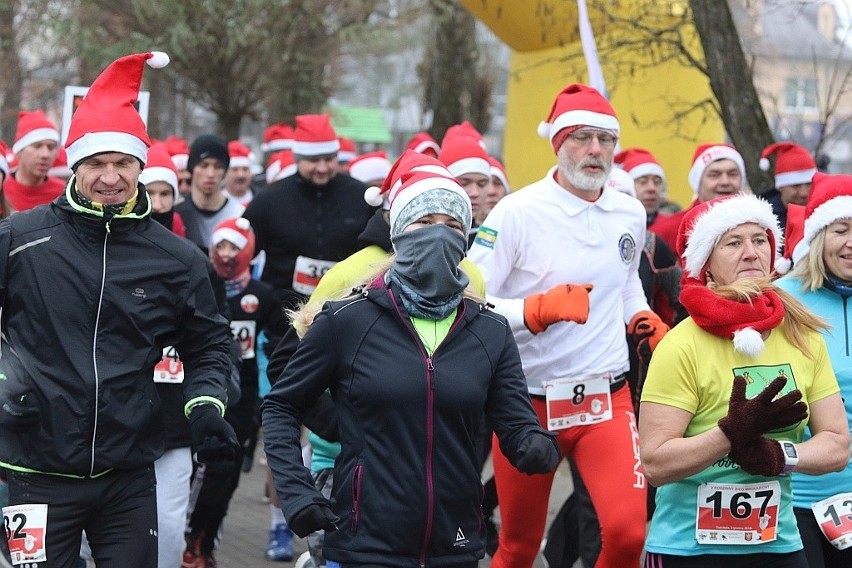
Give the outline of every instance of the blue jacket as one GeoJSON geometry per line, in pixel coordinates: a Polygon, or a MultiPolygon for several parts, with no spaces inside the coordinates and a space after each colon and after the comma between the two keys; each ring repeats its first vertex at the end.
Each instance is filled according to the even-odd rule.
{"type": "MultiPolygon", "coordinates": [[[[840,393],[843,398],[848,422],[852,425],[852,298],[846,298],[824,286],[816,291],[804,291],[800,280],[791,274],[776,281],[776,285],[793,295],[815,314],[826,320],[831,327],[823,333],[833,368],[840,387],[840,393]]],[[[793,473],[793,505],[798,508],[810,509],[812,503],[825,499],[839,493],[852,491],[852,457],[843,471],[816,476],[798,473],[793,473]]],[[[805,439],[811,434],[806,430],[805,439]]]]}

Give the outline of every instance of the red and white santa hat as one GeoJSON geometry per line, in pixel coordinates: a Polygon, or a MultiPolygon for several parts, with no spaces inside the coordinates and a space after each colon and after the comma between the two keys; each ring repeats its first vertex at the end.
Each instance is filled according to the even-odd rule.
{"type": "Polygon", "coordinates": [[[292,151],[296,157],[307,157],[337,154],[340,149],[340,144],[328,114],[307,114],[295,116],[296,126],[294,134],[294,141],[292,151]]]}
{"type": "Polygon", "coordinates": [[[449,215],[461,223],[465,234],[469,233],[472,222],[472,207],[468,195],[454,178],[425,171],[410,171],[402,174],[401,183],[394,185],[389,192],[390,212],[389,220],[390,226],[390,234],[392,238],[401,233],[411,223],[426,215],[440,213],[449,215]]]}
{"type": "Polygon", "coordinates": [[[557,137],[562,130],[566,128],[586,126],[610,131],[617,136],[620,131],[619,123],[612,105],[601,93],[592,87],[575,83],[567,86],[557,94],[550,112],[546,120],[541,122],[538,127],[539,136],[549,139],[556,152],[564,141],[562,136],[557,137]]]}
{"type": "Polygon", "coordinates": [[[843,219],[852,219],[852,175],[831,175],[818,172],[813,177],[812,185],[805,211],[805,218],[802,238],[793,253],[794,262],[806,255],[811,242],[818,233],[836,221],[843,219]]]}
{"type": "Polygon", "coordinates": [[[167,183],[173,188],[175,200],[179,197],[179,189],[178,172],[164,142],[152,145],[148,150],[147,161],[145,166],[139,176],[139,182],[146,186],[149,183],[160,181],[167,183]]]}
{"type": "Polygon", "coordinates": [[[630,174],[623,170],[618,168],[612,168],[604,186],[605,190],[612,190],[626,194],[631,197],[636,197],[635,184],[634,179],[630,174]]]}
{"type": "Polygon", "coordinates": [[[250,149],[238,140],[233,140],[228,142],[228,151],[230,159],[229,168],[242,167],[250,168],[252,165],[252,153],[250,149]]]}
{"type": "Polygon", "coordinates": [[[646,175],[657,175],[665,181],[665,175],[662,167],[650,151],[639,147],[626,149],[616,154],[613,158],[613,163],[619,166],[635,180],[646,175]]]}
{"type": "Polygon", "coordinates": [[[697,193],[705,170],[712,163],[716,161],[726,159],[731,160],[736,163],[743,179],[747,177],[743,158],[739,152],[732,146],[728,144],[701,144],[696,149],[694,153],[692,166],[688,175],[688,181],[694,192],[697,193]]]}
{"type": "Polygon", "coordinates": [[[73,173],[68,165],[67,154],[64,148],[60,146],[58,149],[56,157],[52,166],[48,171],[48,176],[57,177],[65,179],[69,178],[73,173]]]}
{"type": "Polygon", "coordinates": [[[265,172],[267,184],[270,184],[281,179],[288,177],[296,173],[297,167],[293,154],[291,150],[281,150],[271,156],[265,172]]]}
{"type": "Polygon", "coordinates": [[[384,151],[377,151],[359,155],[348,163],[348,171],[353,178],[363,182],[367,182],[379,179],[384,180],[391,168],[391,163],[384,151]]]}
{"type": "Polygon", "coordinates": [[[441,150],[438,158],[447,168],[454,177],[458,178],[467,174],[479,174],[487,176],[490,181],[491,171],[491,166],[488,160],[488,155],[479,139],[466,135],[454,135],[443,138],[441,150]]]}
{"type": "Polygon", "coordinates": [[[72,117],[65,145],[72,170],[84,159],[96,154],[107,152],[119,152],[136,157],[144,166],[150,141],[144,122],[135,107],[141,85],[145,63],[154,68],[162,68],[168,64],[169,58],[164,52],[148,52],[121,57],[108,66],[94,81],[80,105],[72,117]]]}
{"type": "Polygon", "coordinates": [[[250,264],[255,252],[255,235],[248,219],[240,217],[223,220],[212,232],[209,252],[211,260],[220,276],[228,280],[233,279],[250,269],[250,264]],[[216,252],[215,247],[223,241],[228,241],[237,247],[239,251],[228,263],[216,252]]]}
{"type": "Polygon", "coordinates": [[[775,188],[810,183],[813,176],[817,171],[815,160],[805,148],[792,142],[781,142],[769,145],[763,150],[759,164],[762,171],[769,171],[770,163],[769,157],[775,155],[775,188]]]}
{"type": "Polygon", "coordinates": [[[5,142],[0,139],[0,169],[4,174],[4,179],[10,175],[9,159],[7,157],[10,151],[5,142]]]}
{"type": "Polygon", "coordinates": [[[293,145],[294,130],[290,125],[282,123],[273,124],[266,128],[263,135],[263,142],[260,149],[264,152],[271,152],[283,150],[291,150],[293,145]]]}
{"type": "Polygon", "coordinates": [[[436,141],[426,132],[418,132],[409,140],[406,146],[406,150],[412,150],[418,153],[428,153],[433,157],[437,157],[440,151],[440,147],[436,141]]]}
{"type": "Polygon", "coordinates": [[[507,176],[503,165],[496,157],[489,156],[488,160],[490,165],[491,176],[499,179],[503,186],[507,195],[511,192],[507,176]]]}
{"type": "Polygon", "coordinates": [[[390,209],[389,198],[392,190],[398,188],[402,183],[401,179],[404,174],[412,171],[430,173],[447,177],[453,177],[449,171],[442,162],[426,154],[421,153],[408,149],[392,165],[381,186],[371,186],[365,191],[364,198],[369,205],[376,207],[381,205],[385,210],[390,209]]]}
{"type": "Polygon", "coordinates": [[[341,164],[345,164],[349,162],[357,156],[356,148],[354,143],[351,139],[344,137],[338,137],[340,148],[338,152],[338,160],[341,164]]]}
{"type": "Polygon", "coordinates": [[[783,240],[783,233],[769,203],[762,198],[749,194],[733,194],[695,205],[687,211],[679,226],[676,242],[677,252],[683,261],[684,276],[698,280],[702,284],[707,284],[706,265],[713,250],[726,232],[744,223],[755,223],[765,229],[772,249],[770,271],[774,271],[777,251],[783,240]]]}
{"type": "Polygon", "coordinates": [[[457,136],[466,136],[475,139],[487,154],[487,147],[485,143],[483,135],[468,121],[464,121],[462,122],[448,127],[444,135],[441,145],[443,145],[447,139],[457,136]]]}
{"type": "Polygon", "coordinates": [[[171,159],[178,171],[183,171],[187,169],[187,166],[189,154],[189,145],[187,141],[175,135],[169,135],[164,142],[165,148],[171,157],[171,159]]]}
{"type": "Polygon", "coordinates": [[[34,111],[23,111],[19,112],[15,140],[12,147],[12,152],[16,154],[26,147],[34,143],[47,140],[58,143],[60,139],[60,134],[53,122],[49,120],[43,111],[39,109],[34,111]]]}

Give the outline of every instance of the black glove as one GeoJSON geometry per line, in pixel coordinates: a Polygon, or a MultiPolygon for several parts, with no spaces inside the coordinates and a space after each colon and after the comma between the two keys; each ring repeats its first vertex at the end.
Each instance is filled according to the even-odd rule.
{"type": "Polygon", "coordinates": [[[752,475],[771,476],[776,476],[782,473],[786,464],[783,450],[779,442],[761,436],[749,442],[732,447],[728,457],[740,466],[742,470],[752,475]]]}
{"type": "Polygon", "coordinates": [[[732,447],[740,446],[757,438],[767,432],[791,426],[808,418],[807,405],[801,401],[802,393],[796,389],[773,401],[787,382],[787,377],[777,377],[759,394],[751,399],[746,398],[746,378],[739,376],[734,378],[728,413],[725,417],[719,420],[718,425],[731,442],[732,447]]]}
{"type": "Polygon", "coordinates": [[[39,412],[34,396],[26,394],[8,395],[2,399],[2,403],[0,403],[0,425],[15,429],[24,429],[36,425],[39,420],[39,412]]]}
{"type": "Polygon", "coordinates": [[[313,503],[299,511],[288,520],[288,526],[298,537],[303,538],[310,534],[319,530],[332,531],[337,531],[339,518],[336,516],[328,505],[324,503],[313,503]]]}
{"type": "Polygon", "coordinates": [[[557,468],[562,457],[561,452],[554,438],[534,431],[521,441],[518,448],[518,459],[514,465],[518,471],[528,474],[538,474],[551,472],[557,468]]]}
{"type": "Polygon", "coordinates": [[[233,428],[221,415],[217,407],[212,404],[201,404],[192,408],[190,415],[190,425],[193,447],[197,454],[197,459],[201,462],[234,460],[239,449],[239,445],[233,428]]]}

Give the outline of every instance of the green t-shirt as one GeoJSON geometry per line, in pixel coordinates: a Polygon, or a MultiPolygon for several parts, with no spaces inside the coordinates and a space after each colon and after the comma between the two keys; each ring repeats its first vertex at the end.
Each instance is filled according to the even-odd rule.
{"type": "Polygon", "coordinates": [[[410,319],[428,354],[431,356],[443,339],[447,336],[456,316],[457,310],[453,310],[449,316],[441,320],[436,321],[418,318],[411,316],[410,319]]]}
{"type": "MultiPolygon", "coordinates": [[[[804,402],[814,402],[839,391],[822,335],[814,331],[806,336],[813,358],[808,358],[788,341],[783,325],[769,333],[764,351],[755,359],[735,352],[731,340],[715,336],[701,329],[689,317],[669,332],[654,352],[643,389],[641,400],[680,408],[694,415],[683,436],[692,437],[713,428],[727,412],[733,378],[739,375],[747,379],[747,397],[752,398],[781,373],[789,379],[781,393],[797,388],[802,391],[804,402]]],[[[749,475],[725,457],[698,474],[659,487],[656,497],[657,505],[646,542],[646,549],[651,552],[686,556],[709,554],[783,553],[796,551],[802,547],[791,503],[791,481],[789,476],[766,477],[749,475]],[[780,493],[777,514],[772,506],[765,512],[768,520],[777,521],[777,530],[761,533],[770,541],[757,544],[724,544],[738,539],[729,537],[722,531],[696,530],[699,513],[703,515],[702,528],[706,526],[713,504],[734,512],[733,521],[727,512],[718,509],[725,521],[738,522],[735,516],[748,510],[737,506],[743,499],[742,490],[729,488],[733,484],[762,484],[745,492],[765,492],[768,483],[780,493]],[[718,494],[708,483],[725,485],[718,494]]],[[[801,441],[805,423],[800,423],[788,429],[767,434],[771,439],[801,441]]],[[[758,510],[770,502],[753,493],[748,506],[758,510]]],[[[760,542],[760,535],[751,535],[748,542],[760,542]]]]}

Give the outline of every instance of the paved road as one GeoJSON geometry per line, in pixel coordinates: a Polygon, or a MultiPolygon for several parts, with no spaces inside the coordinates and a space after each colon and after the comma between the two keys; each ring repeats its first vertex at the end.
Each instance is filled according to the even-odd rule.
{"type": "MultiPolygon", "coordinates": [[[[216,556],[219,568],[277,567],[284,568],[293,566],[293,562],[274,562],[266,560],[264,555],[270,521],[269,508],[263,497],[263,466],[255,465],[250,473],[243,475],[224,525],[224,532],[220,546],[216,556]]],[[[549,510],[549,517],[555,515],[564,500],[571,491],[571,479],[567,465],[563,465],[557,473],[549,510]]],[[[295,558],[307,549],[302,539],[294,539],[295,558]]],[[[480,568],[486,568],[490,566],[488,557],[480,562],[480,568]]],[[[544,562],[540,559],[535,563],[535,568],[545,568],[544,562]]]]}

